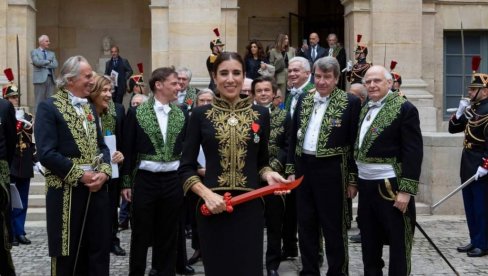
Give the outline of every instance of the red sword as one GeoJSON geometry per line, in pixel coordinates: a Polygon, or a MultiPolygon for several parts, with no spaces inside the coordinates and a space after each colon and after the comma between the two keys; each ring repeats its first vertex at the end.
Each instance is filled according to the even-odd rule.
{"type": "MultiPolygon", "coordinates": [[[[226,211],[229,213],[233,212],[234,206],[238,205],[257,198],[267,195],[272,194],[275,192],[281,192],[294,189],[300,185],[303,179],[303,175],[301,177],[292,182],[288,184],[281,183],[270,185],[248,192],[242,194],[232,198],[231,193],[227,192],[224,195],[224,200],[226,203],[226,211]]],[[[212,214],[204,203],[200,209],[202,215],[207,216],[213,215],[212,214]]]]}

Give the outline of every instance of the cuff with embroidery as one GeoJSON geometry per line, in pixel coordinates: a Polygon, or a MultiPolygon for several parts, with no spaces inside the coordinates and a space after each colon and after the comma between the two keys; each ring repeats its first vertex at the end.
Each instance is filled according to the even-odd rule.
{"type": "Polygon", "coordinates": [[[104,163],[99,165],[99,170],[97,171],[107,174],[109,177],[110,180],[112,173],[112,169],[110,164],[104,163]]]}
{"type": "Polygon", "coordinates": [[[72,186],[75,187],[77,186],[79,181],[83,175],[84,174],[84,170],[77,166],[78,165],[73,164],[70,170],[66,176],[64,177],[63,182],[67,183],[67,184],[72,186]]]}
{"type": "Polygon", "coordinates": [[[202,181],[199,176],[194,175],[194,176],[189,177],[183,184],[184,195],[185,194],[190,190],[192,186],[200,182],[201,183],[202,181]]]}
{"type": "Polygon", "coordinates": [[[357,173],[349,173],[348,177],[348,181],[350,185],[357,185],[358,175],[357,173]]]}
{"type": "Polygon", "coordinates": [[[286,164],[285,167],[285,175],[290,175],[295,174],[295,165],[293,164],[286,164]]]}
{"type": "Polygon", "coordinates": [[[270,167],[275,171],[281,174],[282,172],[283,174],[284,168],[280,161],[278,159],[274,158],[270,161],[270,167]]]}
{"type": "Polygon", "coordinates": [[[122,177],[122,181],[120,183],[122,184],[120,184],[122,189],[131,188],[132,188],[132,178],[128,175],[123,175],[122,177]]]}
{"type": "Polygon", "coordinates": [[[399,182],[398,187],[400,191],[408,193],[412,195],[416,195],[417,194],[419,181],[405,178],[401,178],[399,182]]]}

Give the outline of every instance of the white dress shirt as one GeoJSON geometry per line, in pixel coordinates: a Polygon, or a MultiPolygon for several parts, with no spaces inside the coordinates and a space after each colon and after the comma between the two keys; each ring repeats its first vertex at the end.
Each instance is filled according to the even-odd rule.
{"type": "Polygon", "coordinates": [[[307,154],[315,154],[317,150],[317,144],[324,115],[327,109],[329,100],[327,96],[322,98],[319,93],[315,91],[314,100],[314,108],[311,115],[305,134],[303,146],[303,152],[307,154]]]}
{"type": "Polygon", "coordinates": [[[310,75],[308,79],[302,86],[301,86],[298,88],[292,88],[293,91],[294,89],[299,92],[298,93],[298,94],[292,97],[290,105],[290,114],[292,118],[296,107],[296,104],[297,106],[299,96],[303,93],[303,90],[307,84],[308,84],[310,80],[310,75]]]}
{"type": "Polygon", "coordinates": [[[184,102],[185,96],[186,98],[187,91],[185,90],[186,91],[182,91],[178,92],[177,99],[177,100],[179,104],[183,104],[184,102]]]}
{"type": "MultiPolygon", "coordinates": [[[[369,180],[383,179],[388,178],[392,178],[396,177],[396,175],[392,165],[388,164],[383,164],[365,163],[357,161],[356,162],[358,169],[358,174],[359,178],[369,180]]],[[[359,148],[361,148],[365,135],[370,128],[374,120],[384,105],[384,101],[385,99],[391,91],[381,99],[377,102],[367,102],[371,106],[369,109],[361,125],[359,139],[359,148]]]]}

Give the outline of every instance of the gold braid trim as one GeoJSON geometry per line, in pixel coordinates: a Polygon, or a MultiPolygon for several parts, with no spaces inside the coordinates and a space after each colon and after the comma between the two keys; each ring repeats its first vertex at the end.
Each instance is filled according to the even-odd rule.
{"type": "Polygon", "coordinates": [[[100,172],[107,174],[107,176],[111,177],[112,173],[112,169],[110,164],[106,163],[101,163],[103,164],[100,164],[97,171],[100,172]]]}
{"type": "Polygon", "coordinates": [[[281,174],[282,173],[284,172],[284,167],[281,163],[277,158],[273,158],[270,162],[270,167],[275,171],[281,174]]]}
{"type": "Polygon", "coordinates": [[[202,183],[202,181],[199,176],[193,175],[195,176],[192,176],[185,181],[183,185],[184,194],[186,195],[186,193],[190,190],[192,186],[198,183],[202,183]]]}
{"type": "Polygon", "coordinates": [[[74,164],[70,170],[63,180],[63,182],[64,182],[72,186],[76,187],[78,183],[78,180],[83,176],[84,172],[85,171],[74,164]]]}
{"type": "Polygon", "coordinates": [[[69,256],[70,250],[70,225],[71,217],[70,219],[71,211],[71,204],[72,186],[65,186],[63,193],[62,220],[61,243],[61,256],[69,256]]]}

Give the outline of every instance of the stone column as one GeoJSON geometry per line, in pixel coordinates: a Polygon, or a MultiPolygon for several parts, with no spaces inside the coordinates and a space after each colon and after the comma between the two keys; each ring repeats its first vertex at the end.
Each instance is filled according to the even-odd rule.
{"type": "Polygon", "coordinates": [[[33,93],[32,76],[32,69],[30,57],[30,51],[36,44],[36,11],[34,2],[26,0],[8,0],[7,16],[6,47],[6,57],[0,60],[5,60],[5,67],[10,67],[14,72],[16,84],[20,79],[21,99],[20,105],[27,107],[33,106],[35,102],[35,98],[33,93]],[[18,76],[17,57],[17,35],[19,39],[20,76],[18,76]]]}
{"type": "MultiPolygon", "coordinates": [[[[0,68],[6,68],[7,66],[7,23],[8,5],[7,0],[0,0],[0,68]]],[[[1,87],[8,82],[6,78],[3,73],[4,72],[0,72],[0,87],[1,87]]],[[[1,98],[1,93],[0,96],[1,98]]]]}
{"type": "Polygon", "coordinates": [[[150,5],[151,13],[151,30],[152,42],[151,46],[152,52],[152,67],[151,71],[156,68],[168,65],[168,59],[169,31],[168,33],[169,25],[169,11],[168,9],[169,5],[168,0],[152,0],[150,5]]]}

